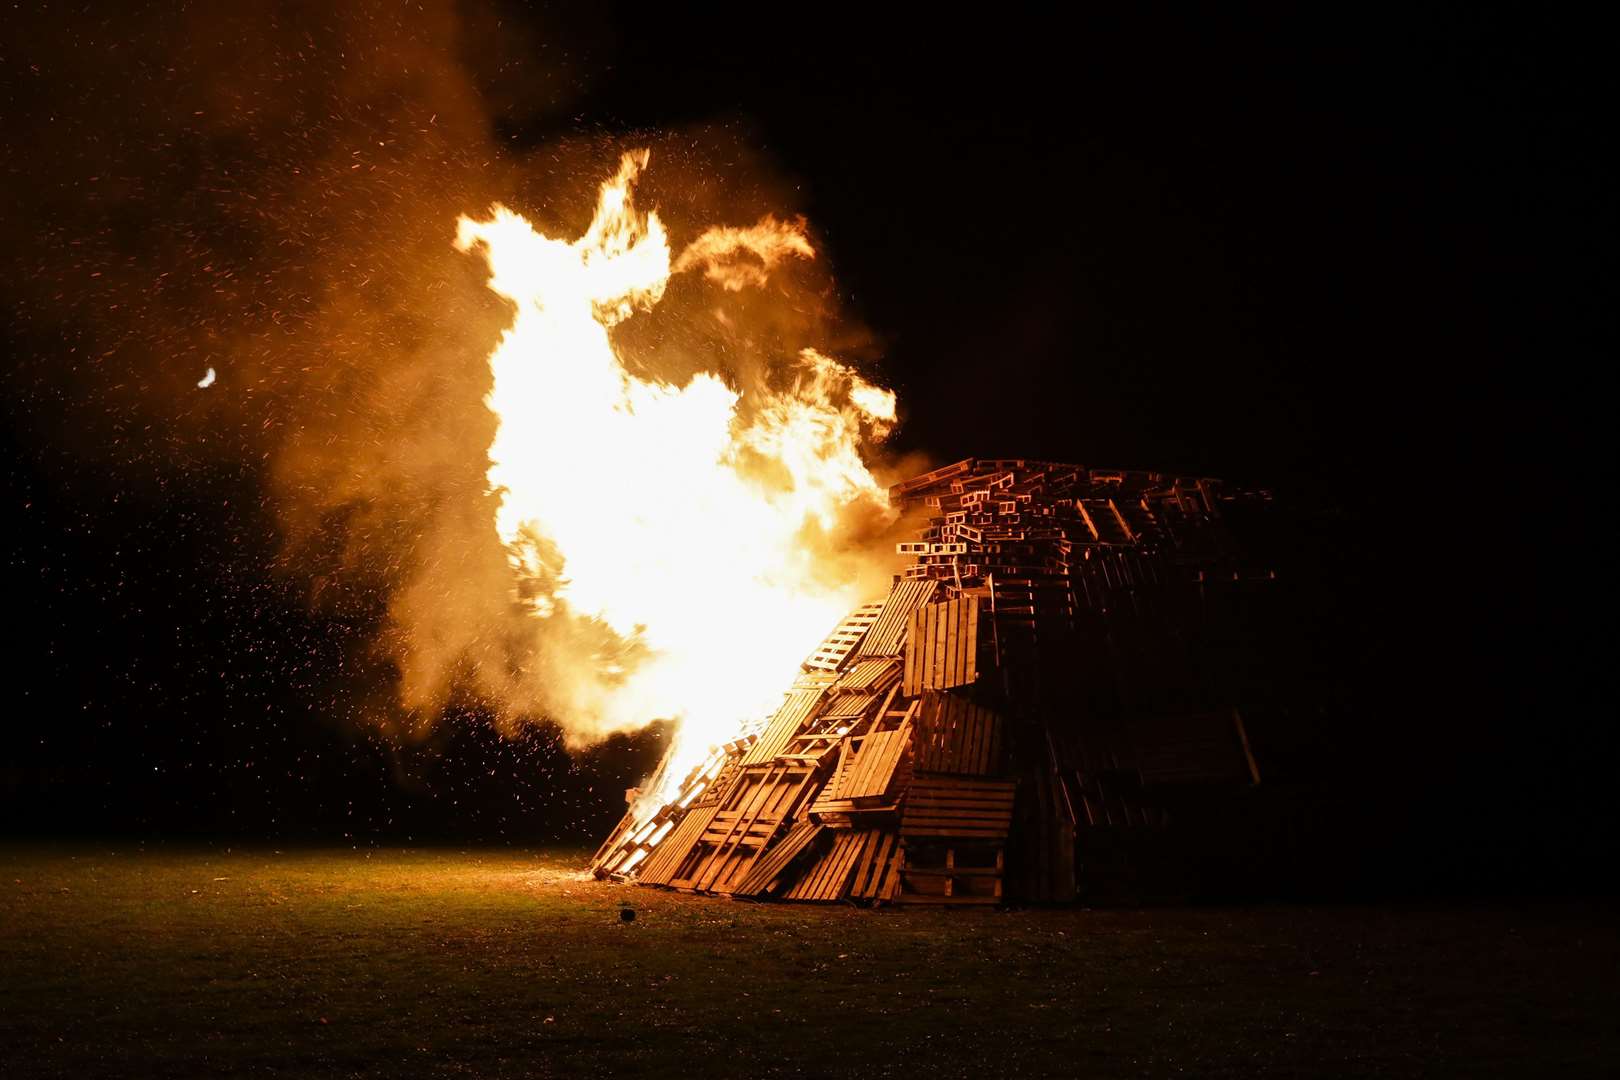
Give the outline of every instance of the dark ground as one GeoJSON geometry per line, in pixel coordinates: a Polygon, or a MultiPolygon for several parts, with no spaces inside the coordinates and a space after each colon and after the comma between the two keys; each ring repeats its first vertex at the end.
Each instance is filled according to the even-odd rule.
{"type": "Polygon", "coordinates": [[[1620,1066],[1620,1033],[1612,1022],[1620,941],[1608,912],[1589,906],[1274,907],[1128,910],[887,911],[738,903],[601,884],[581,876],[585,852],[58,849],[10,847],[0,852],[0,1037],[6,1077],[238,1075],[402,1076],[833,1075],[891,1076],[1610,1075],[1620,1066]],[[639,915],[627,925],[618,914],[629,903],[639,915]]]}

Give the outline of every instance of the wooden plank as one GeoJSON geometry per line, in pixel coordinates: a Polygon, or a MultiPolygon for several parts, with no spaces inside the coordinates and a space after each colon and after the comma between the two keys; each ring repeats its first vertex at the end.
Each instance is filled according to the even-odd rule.
{"type": "Polygon", "coordinates": [[[931,896],[923,894],[902,892],[898,902],[910,905],[949,905],[953,906],[994,905],[1000,903],[1000,898],[993,895],[951,895],[931,896]]]}
{"type": "Polygon", "coordinates": [[[925,687],[944,688],[944,663],[945,657],[943,645],[948,623],[948,613],[954,601],[930,606],[930,626],[928,635],[929,647],[931,654],[925,677],[925,687]]]}
{"type": "Polygon", "coordinates": [[[922,657],[928,654],[928,610],[933,604],[924,604],[913,612],[909,632],[906,636],[906,651],[912,672],[906,690],[902,691],[909,699],[922,693],[922,657]]]}
{"type": "Polygon", "coordinates": [[[976,822],[981,821],[994,822],[1009,814],[1014,804],[1010,799],[1000,803],[986,801],[968,803],[926,802],[910,798],[908,793],[905,803],[904,821],[908,824],[939,824],[953,821],[976,822]]]}
{"type": "Polygon", "coordinates": [[[967,822],[986,821],[993,822],[1010,813],[1014,804],[1010,799],[1003,802],[927,802],[911,798],[908,793],[905,803],[904,821],[908,824],[938,824],[956,820],[967,822]]]}
{"type": "Polygon", "coordinates": [[[942,827],[959,822],[965,826],[992,826],[996,824],[1006,824],[1009,814],[1013,813],[1013,801],[1009,800],[1004,803],[923,803],[906,798],[906,816],[901,819],[908,832],[913,826],[942,827]]]}
{"type": "Polygon", "coordinates": [[[878,891],[874,899],[884,901],[893,901],[901,892],[901,871],[905,862],[905,846],[897,841],[895,849],[891,857],[878,891]]]}
{"type": "Polygon", "coordinates": [[[907,639],[904,645],[907,669],[902,691],[905,696],[912,697],[920,693],[922,685],[921,670],[922,659],[926,651],[927,609],[933,605],[923,605],[913,612],[908,629],[907,639]]]}
{"type": "Polygon", "coordinates": [[[928,801],[938,800],[963,802],[1011,799],[1015,781],[1008,779],[982,780],[972,777],[949,775],[932,775],[925,777],[920,775],[915,777],[907,795],[912,799],[928,801]]]}
{"type": "Polygon", "coordinates": [[[926,651],[926,641],[925,636],[928,605],[923,605],[913,612],[910,622],[905,646],[909,668],[909,673],[905,688],[902,692],[908,697],[915,696],[921,692],[921,671],[922,657],[926,651]]]}
{"type": "Polygon", "coordinates": [[[966,653],[962,659],[962,685],[978,682],[978,596],[971,596],[962,598],[962,604],[967,604],[962,617],[967,624],[967,636],[966,653]]]}
{"type": "MultiPolygon", "coordinates": [[[[1251,748],[1245,725],[1242,718],[1240,710],[1235,707],[1232,710],[1232,719],[1250,772],[1251,782],[1258,785],[1261,781],[1258,765],[1251,748]]],[[[1203,482],[1200,482],[1200,492],[1208,499],[1203,482]]]]}

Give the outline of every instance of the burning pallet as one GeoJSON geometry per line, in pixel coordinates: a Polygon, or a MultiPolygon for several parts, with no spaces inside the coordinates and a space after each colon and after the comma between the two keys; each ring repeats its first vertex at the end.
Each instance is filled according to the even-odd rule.
{"type": "Polygon", "coordinates": [[[595,855],[597,875],[713,894],[790,900],[960,904],[1072,897],[1087,855],[1076,839],[1089,828],[1162,824],[1150,794],[1156,783],[1258,781],[1241,714],[1231,708],[1167,715],[1162,708],[1088,707],[1062,683],[1086,687],[1083,664],[1099,665],[1101,637],[1154,622],[1143,615],[1168,596],[1178,603],[1217,582],[1266,579],[1241,561],[1222,523],[1225,510],[1267,501],[1266,493],[1226,491],[1219,483],[1035,461],[970,458],[895,486],[890,498],[933,510],[927,525],[897,551],[912,558],[885,599],[853,611],[809,658],[778,709],[756,732],[718,749],[686,779],[677,797],[650,815],[632,810],[595,855]]]}

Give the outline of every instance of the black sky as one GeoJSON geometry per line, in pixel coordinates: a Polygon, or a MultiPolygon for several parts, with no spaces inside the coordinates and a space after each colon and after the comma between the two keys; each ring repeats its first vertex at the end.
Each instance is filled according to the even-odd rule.
{"type": "MultiPolygon", "coordinates": [[[[468,20],[517,32],[516,44],[465,58],[493,115],[497,142],[515,161],[565,139],[706,128],[760,152],[787,180],[822,242],[850,309],[883,341],[882,372],[904,403],[901,445],[940,457],[1025,455],[1225,476],[1270,486],[1314,523],[1344,621],[1333,640],[1368,700],[1388,701],[1376,735],[1390,759],[1421,755],[1461,802],[1516,801],[1529,821],[1611,817],[1586,763],[1613,748],[1596,691],[1608,604],[1602,463],[1612,436],[1600,375],[1612,353],[1613,79],[1591,62],[1589,27],[1478,12],[1155,14],[986,8],[968,15],[693,10],[692,5],[609,5],[574,13],[506,6],[468,20]]],[[[6,487],[15,661],[3,795],[13,829],[336,837],[588,840],[657,744],[645,739],[573,763],[550,745],[505,746],[468,722],[448,724],[435,751],[400,758],[323,717],[347,641],[366,632],[364,616],[307,615],[295,588],[269,574],[276,526],[259,511],[260,467],[231,461],[129,481],[32,418],[74,408],[39,371],[68,356],[68,341],[17,322],[6,487]]],[[[61,42],[8,41],[1,62],[14,89],[35,56],[71,44],[71,19],[61,42]]],[[[50,185],[12,145],[11,183],[50,185]]]]}

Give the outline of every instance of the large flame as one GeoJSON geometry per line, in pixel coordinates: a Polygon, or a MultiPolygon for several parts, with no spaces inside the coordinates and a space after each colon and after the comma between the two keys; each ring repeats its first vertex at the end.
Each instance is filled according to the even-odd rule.
{"type": "Polygon", "coordinates": [[[616,351],[610,327],[658,304],[672,273],[696,270],[729,291],[760,285],[783,259],[815,257],[802,225],[768,217],[752,228],[717,228],[701,234],[673,263],[668,233],[656,214],[636,211],[631,188],[648,159],[645,151],[624,156],[617,174],[602,185],[593,221],[584,235],[572,241],[546,236],[518,214],[497,205],[486,220],[460,219],[457,247],[482,249],[491,270],[490,287],[516,305],[514,320],[490,358],[495,383],[487,401],[500,422],[490,450],[489,482],[500,497],[495,525],[510,554],[520,596],[538,620],[577,620],[610,628],[590,667],[559,693],[569,731],[603,734],[666,718],[680,721],[674,749],[666,763],[664,794],[709,751],[776,707],[802,660],[862,597],[854,582],[828,582],[816,571],[814,542],[855,504],[889,507],[860,453],[866,440],[882,438],[895,418],[895,397],[814,348],[784,359],[800,368],[790,388],[748,403],[717,374],[701,371],[679,386],[632,375],[616,351]]]}

